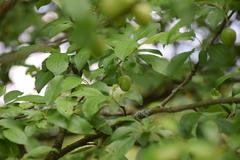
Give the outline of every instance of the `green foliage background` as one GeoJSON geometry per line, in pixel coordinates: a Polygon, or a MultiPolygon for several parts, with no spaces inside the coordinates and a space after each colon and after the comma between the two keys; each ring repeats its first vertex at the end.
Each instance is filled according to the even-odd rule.
{"type": "Polygon", "coordinates": [[[239,56],[240,48],[239,44],[225,45],[220,39],[220,35],[223,29],[230,26],[234,22],[239,22],[240,0],[17,0],[0,0],[0,40],[10,51],[0,55],[0,92],[5,102],[0,108],[0,159],[13,160],[17,159],[28,160],[53,160],[57,159],[66,160],[134,160],[236,160],[240,159],[240,109],[239,56]],[[44,95],[27,95],[21,91],[15,90],[6,93],[6,87],[11,81],[8,74],[13,65],[20,65],[28,68],[27,73],[35,78],[35,88],[38,93],[45,89],[44,95]],[[43,61],[40,68],[25,63],[26,58],[31,54],[36,52],[50,53],[49,57],[43,61]],[[171,45],[176,49],[173,57],[169,60],[158,48],[171,45]],[[190,50],[178,53],[177,48],[185,43],[191,43],[199,41],[197,46],[190,50]],[[61,53],[59,45],[67,42],[69,46],[66,53],[61,53]],[[54,12],[58,18],[44,20],[44,16],[50,12],[54,12]],[[197,38],[198,28],[206,31],[206,36],[201,35],[202,39],[197,38]],[[24,33],[30,35],[30,39],[24,40],[18,37],[24,33]],[[140,4],[145,7],[139,9],[133,8],[140,4]],[[123,76],[130,78],[118,82],[123,76]]]}

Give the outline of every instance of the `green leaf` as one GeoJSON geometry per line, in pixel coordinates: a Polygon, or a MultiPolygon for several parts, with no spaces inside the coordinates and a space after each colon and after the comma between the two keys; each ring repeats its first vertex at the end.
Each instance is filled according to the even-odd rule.
{"type": "Polygon", "coordinates": [[[83,112],[86,117],[91,117],[99,111],[99,110],[104,106],[100,105],[108,99],[108,97],[103,95],[100,95],[96,96],[87,98],[83,105],[83,112]]]}
{"type": "Polygon", "coordinates": [[[27,96],[22,96],[17,98],[16,101],[24,101],[34,103],[45,103],[45,98],[43,96],[37,95],[25,95],[27,96]]]}
{"type": "Polygon", "coordinates": [[[170,62],[167,67],[167,72],[169,76],[171,76],[175,74],[177,74],[175,73],[183,67],[180,66],[182,66],[190,55],[191,55],[192,51],[188,52],[185,52],[178,55],[172,58],[170,62]]]}
{"type": "Polygon", "coordinates": [[[47,104],[50,104],[54,102],[56,98],[60,95],[62,90],[60,89],[62,89],[61,86],[63,80],[63,76],[56,76],[55,78],[50,81],[46,89],[45,94],[45,99],[47,104]]]}
{"type": "Polygon", "coordinates": [[[58,112],[67,118],[68,118],[73,114],[74,106],[78,104],[79,103],[75,100],[65,98],[61,99],[63,98],[60,98],[56,100],[56,103],[58,112]]]}
{"type": "Polygon", "coordinates": [[[4,85],[0,85],[0,96],[4,95],[6,91],[6,87],[4,85]]]}
{"type": "Polygon", "coordinates": [[[114,47],[114,52],[118,58],[119,57],[122,61],[123,60],[128,56],[131,54],[137,49],[138,45],[136,41],[126,36],[121,36],[123,37],[119,37],[119,38],[115,43],[114,45],[115,49],[114,47]]]}
{"type": "Polygon", "coordinates": [[[83,97],[81,96],[88,97],[92,97],[100,95],[101,97],[102,93],[100,91],[94,88],[82,86],[82,87],[72,93],[72,96],[83,97]]]}
{"type": "Polygon", "coordinates": [[[148,52],[160,55],[162,56],[163,54],[157,49],[138,49],[138,52],[148,52]]]}
{"type": "Polygon", "coordinates": [[[73,25],[71,21],[70,20],[66,20],[66,19],[61,18],[59,19],[58,19],[52,22],[47,24],[43,29],[42,31],[48,35],[50,37],[52,37],[58,34],[59,33],[64,31],[72,27],[73,25]]]}
{"type": "Polygon", "coordinates": [[[112,134],[112,129],[105,119],[105,118],[98,116],[94,116],[93,118],[92,116],[91,123],[91,124],[99,131],[105,134],[110,135],[112,134]]]}
{"type": "Polygon", "coordinates": [[[169,63],[167,59],[163,58],[153,55],[140,55],[140,56],[144,61],[152,66],[153,70],[161,74],[166,75],[167,75],[167,67],[169,63]]]}
{"type": "Polygon", "coordinates": [[[238,76],[240,75],[240,73],[238,70],[237,72],[233,72],[229,74],[223,76],[217,79],[216,83],[216,87],[219,87],[222,83],[228,79],[233,77],[238,76]]]}
{"type": "Polygon", "coordinates": [[[200,119],[200,114],[198,113],[188,113],[184,115],[183,115],[180,121],[180,131],[183,136],[183,137],[188,138],[190,138],[192,135],[192,131],[194,127],[198,121],[199,117],[200,119]]]}
{"type": "Polygon", "coordinates": [[[46,155],[51,151],[56,151],[57,153],[57,150],[51,147],[47,146],[40,146],[38,147],[31,150],[31,151],[24,155],[23,159],[32,158],[42,158],[46,155]]]}
{"type": "Polygon", "coordinates": [[[26,144],[28,139],[24,132],[22,130],[15,128],[10,128],[3,131],[4,138],[5,137],[9,140],[15,143],[20,144],[26,144]]]}
{"type": "Polygon", "coordinates": [[[54,53],[50,55],[46,61],[46,66],[50,71],[56,75],[58,75],[62,73],[67,70],[68,66],[68,56],[65,54],[58,53],[54,53]]]}
{"type": "Polygon", "coordinates": [[[70,90],[74,88],[75,88],[81,84],[82,80],[80,77],[74,76],[69,76],[65,78],[62,83],[62,90],[63,92],[66,91],[70,90]]]}
{"type": "Polygon", "coordinates": [[[37,9],[38,9],[43,6],[48,4],[52,1],[50,0],[38,0],[38,2],[36,4],[37,9]]]}
{"type": "Polygon", "coordinates": [[[106,147],[107,154],[103,156],[104,157],[100,159],[103,160],[107,160],[111,159],[118,160],[123,160],[123,157],[124,159],[126,153],[131,149],[134,144],[136,139],[133,137],[129,137],[129,138],[118,140],[115,141],[110,144],[106,147]]]}
{"type": "Polygon", "coordinates": [[[68,127],[67,128],[70,132],[78,134],[93,134],[95,133],[90,123],[84,119],[76,115],[74,115],[69,119],[68,123],[68,127]]]}
{"type": "Polygon", "coordinates": [[[17,90],[12,90],[14,91],[11,91],[5,94],[4,97],[4,102],[7,103],[15,99],[19,96],[23,94],[23,93],[17,90]]]}
{"type": "Polygon", "coordinates": [[[47,121],[59,127],[63,128],[67,128],[68,124],[68,123],[67,119],[58,112],[56,110],[52,110],[48,112],[47,115],[47,121]]]}
{"type": "Polygon", "coordinates": [[[53,79],[54,75],[49,71],[45,72],[43,71],[39,71],[36,76],[35,85],[35,89],[37,90],[38,94],[46,84],[52,79],[53,79]]]}
{"type": "Polygon", "coordinates": [[[75,55],[73,60],[76,67],[80,72],[82,69],[87,63],[90,57],[90,51],[86,49],[82,49],[75,55]]]}
{"type": "Polygon", "coordinates": [[[125,98],[127,98],[135,101],[141,105],[143,104],[143,99],[140,93],[134,90],[130,90],[132,91],[125,92],[127,93],[122,96],[125,98]]]}

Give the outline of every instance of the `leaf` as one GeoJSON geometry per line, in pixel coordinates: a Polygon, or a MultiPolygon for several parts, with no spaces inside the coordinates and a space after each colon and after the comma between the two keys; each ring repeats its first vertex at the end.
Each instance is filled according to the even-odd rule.
{"type": "Polygon", "coordinates": [[[35,85],[35,89],[37,90],[38,94],[46,84],[52,79],[53,79],[54,75],[49,71],[45,72],[43,71],[39,71],[36,76],[35,85]]]}
{"type": "Polygon", "coordinates": [[[143,99],[140,93],[134,90],[130,90],[132,91],[125,92],[127,93],[122,96],[125,98],[127,98],[135,101],[139,104],[142,105],[143,103],[143,99]]]}
{"type": "Polygon", "coordinates": [[[47,121],[59,127],[63,128],[67,128],[68,124],[68,123],[67,119],[58,112],[56,110],[52,110],[48,112],[47,115],[47,121]]]}
{"type": "Polygon", "coordinates": [[[190,55],[191,55],[192,51],[188,52],[185,52],[178,55],[172,58],[170,62],[167,67],[167,72],[169,76],[171,76],[175,74],[176,74],[177,71],[181,69],[181,67],[190,55]]]}
{"type": "Polygon", "coordinates": [[[74,115],[69,119],[68,123],[68,127],[67,128],[70,132],[78,134],[93,134],[95,133],[93,129],[93,128],[89,122],[82,118],[78,116],[74,115]]]}
{"type": "Polygon", "coordinates": [[[138,49],[138,52],[148,52],[160,55],[162,56],[163,54],[157,49],[138,49]]]}
{"type": "Polygon", "coordinates": [[[184,115],[183,115],[180,121],[180,131],[183,136],[184,137],[186,138],[190,138],[192,134],[192,132],[191,134],[193,128],[196,124],[199,118],[200,118],[200,114],[198,113],[188,113],[184,115]]]}
{"type": "Polygon", "coordinates": [[[117,160],[121,160],[123,159],[125,154],[131,149],[134,144],[136,139],[133,137],[129,137],[129,138],[118,140],[115,141],[110,144],[106,147],[106,151],[109,152],[105,155],[103,157],[101,160],[107,160],[112,159],[117,160]]]}
{"type": "Polygon", "coordinates": [[[3,131],[4,138],[5,137],[9,140],[15,143],[20,144],[25,144],[27,143],[27,139],[28,139],[24,132],[22,130],[15,128],[10,128],[3,131]]]}
{"type": "Polygon", "coordinates": [[[74,76],[71,76],[67,77],[63,80],[62,85],[62,90],[63,92],[66,91],[70,90],[74,88],[75,88],[81,84],[82,80],[80,77],[74,76]]]}
{"type": "Polygon", "coordinates": [[[110,135],[112,134],[112,129],[108,123],[105,119],[105,118],[98,116],[94,116],[93,118],[92,116],[91,123],[94,127],[95,128],[99,131],[105,134],[110,135]]]}
{"type": "Polygon", "coordinates": [[[4,102],[7,103],[15,99],[19,96],[23,94],[23,93],[17,90],[12,90],[14,91],[11,91],[5,94],[4,97],[4,102]]]}
{"type": "Polygon", "coordinates": [[[62,73],[67,70],[68,66],[68,56],[65,54],[58,53],[54,53],[50,55],[46,61],[46,66],[50,71],[56,75],[58,75],[62,73]]]}
{"type": "Polygon", "coordinates": [[[63,99],[60,98],[56,100],[56,103],[58,112],[67,118],[69,118],[73,113],[74,106],[77,105],[78,102],[75,100],[65,98],[63,99]]]}
{"type": "Polygon", "coordinates": [[[52,1],[50,0],[38,0],[38,2],[36,4],[37,9],[38,9],[43,6],[48,4],[52,1]]]}
{"type": "Polygon", "coordinates": [[[238,71],[234,72],[233,72],[229,74],[223,76],[217,79],[216,83],[216,87],[219,87],[222,83],[228,79],[233,77],[238,76],[240,75],[240,72],[238,71]]]}
{"type": "Polygon", "coordinates": [[[27,96],[22,96],[17,98],[16,101],[25,101],[33,103],[45,103],[45,98],[43,96],[37,95],[25,95],[27,96]]]}
{"type": "Polygon", "coordinates": [[[63,76],[56,76],[55,78],[50,81],[46,89],[45,94],[45,99],[47,104],[50,104],[54,102],[57,97],[61,94],[61,85],[63,80],[63,76]]]}
{"type": "Polygon", "coordinates": [[[82,87],[72,93],[72,96],[83,97],[81,96],[88,97],[93,97],[98,95],[102,95],[102,93],[98,90],[94,88],[82,86],[82,87]]]}
{"type": "Polygon", "coordinates": [[[23,159],[32,158],[41,158],[46,155],[51,151],[56,151],[57,153],[57,150],[51,147],[47,146],[40,146],[38,147],[31,150],[31,151],[24,155],[23,159]]]}
{"type": "Polygon", "coordinates": [[[114,47],[114,52],[118,58],[119,57],[122,61],[123,60],[128,56],[131,54],[137,49],[138,45],[136,41],[126,36],[121,36],[123,37],[119,37],[119,38],[115,43],[114,45],[115,49],[114,47]]]}
{"type": "Polygon", "coordinates": [[[73,25],[71,21],[70,20],[66,20],[66,19],[61,18],[59,19],[58,19],[52,22],[47,24],[43,29],[42,31],[48,35],[50,37],[52,37],[58,34],[59,33],[64,31],[72,27],[73,25]]]}
{"type": "Polygon", "coordinates": [[[83,105],[83,112],[86,117],[91,117],[99,111],[102,107],[101,103],[102,103],[108,99],[108,97],[107,96],[99,95],[97,96],[87,98],[83,105]]]}
{"type": "Polygon", "coordinates": [[[80,72],[82,69],[87,63],[90,57],[90,51],[86,49],[82,49],[75,55],[73,60],[76,67],[80,72]]]}
{"type": "Polygon", "coordinates": [[[5,86],[0,84],[0,96],[4,95],[6,91],[6,87],[5,86]]]}
{"type": "Polygon", "coordinates": [[[152,66],[153,70],[161,74],[166,75],[167,75],[167,67],[169,63],[167,59],[155,56],[156,55],[140,55],[140,56],[144,61],[152,66]]]}

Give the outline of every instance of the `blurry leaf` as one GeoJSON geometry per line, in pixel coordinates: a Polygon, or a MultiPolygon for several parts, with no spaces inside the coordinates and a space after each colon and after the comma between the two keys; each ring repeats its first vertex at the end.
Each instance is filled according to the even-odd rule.
{"type": "Polygon", "coordinates": [[[36,76],[35,85],[35,89],[37,90],[38,94],[42,89],[54,76],[50,71],[46,72],[42,71],[39,71],[36,76]]]}
{"type": "Polygon", "coordinates": [[[180,121],[180,131],[184,138],[190,138],[192,135],[192,131],[198,120],[200,116],[200,114],[198,113],[188,113],[184,115],[183,115],[180,121]]]}
{"type": "Polygon", "coordinates": [[[45,99],[47,104],[50,104],[54,102],[57,97],[61,94],[61,88],[62,90],[61,85],[63,80],[63,76],[56,76],[55,78],[50,81],[46,89],[45,94],[45,99]]]}
{"type": "Polygon", "coordinates": [[[6,87],[4,85],[0,85],[0,96],[4,95],[6,91],[6,87]]]}
{"type": "Polygon", "coordinates": [[[105,134],[110,135],[112,134],[112,129],[105,119],[105,118],[98,116],[94,116],[93,118],[92,116],[91,123],[91,124],[99,131],[105,134]]]}
{"type": "Polygon", "coordinates": [[[226,75],[224,75],[221,77],[217,79],[216,83],[216,87],[220,86],[223,82],[230,78],[237,76],[239,76],[240,74],[240,73],[238,70],[237,72],[233,72],[226,75]]]}
{"type": "Polygon", "coordinates": [[[167,72],[169,76],[171,76],[177,73],[176,72],[181,69],[181,65],[182,67],[184,63],[191,54],[193,52],[191,51],[189,52],[182,53],[172,58],[170,62],[167,67],[167,72]]]}
{"type": "Polygon", "coordinates": [[[89,59],[90,57],[90,51],[86,49],[82,49],[75,55],[73,60],[76,67],[80,72],[85,65],[89,59]]]}
{"type": "Polygon", "coordinates": [[[135,101],[139,104],[142,105],[143,103],[143,99],[140,93],[134,90],[129,90],[131,91],[125,92],[127,93],[122,96],[125,98],[127,98],[135,101]]]}
{"type": "Polygon", "coordinates": [[[68,123],[68,127],[67,128],[70,132],[78,134],[93,134],[95,133],[90,123],[84,119],[78,116],[74,115],[69,119],[68,123]]]}
{"type": "Polygon", "coordinates": [[[61,19],[58,19],[52,22],[47,24],[43,29],[42,31],[48,35],[50,37],[52,37],[58,34],[59,33],[64,31],[72,27],[72,22],[69,20],[63,19],[59,18],[61,19]]]}
{"type": "Polygon", "coordinates": [[[4,97],[4,102],[7,103],[15,99],[19,96],[23,94],[23,93],[17,90],[12,90],[14,91],[11,91],[5,94],[4,97]]]}
{"type": "Polygon", "coordinates": [[[78,102],[75,100],[73,100],[65,98],[63,99],[64,98],[60,98],[56,100],[56,103],[58,112],[67,118],[68,118],[73,114],[74,106],[77,105],[78,102]]]}
{"type": "Polygon", "coordinates": [[[130,138],[122,139],[120,141],[120,139],[113,142],[106,147],[107,154],[102,158],[100,159],[103,160],[107,160],[111,159],[118,160],[122,160],[124,159],[124,155],[131,149],[135,142],[135,138],[133,137],[128,137],[130,138]]]}
{"type": "Polygon", "coordinates": [[[48,4],[52,1],[50,0],[38,0],[38,2],[36,4],[37,9],[38,9],[43,6],[48,4]]]}
{"type": "Polygon", "coordinates": [[[68,56],[66,54],[54,53],[52,54],[48,57],[48,58],[46,62],[46,67],[52,72],[56,75],[58,75],[62,73],[67,70],[68,66],[68,56]]]}
{"type": "Polygon", "coordinates": [[[55,110],[54,111],[52,110],[50,111],[48,111],[47,116],[47,121],[59,127],[63,128],[67,128],[68,124],[68,123],[67,119],[58,112],[55,110]]]}
{"type": "Polygon", "coordinates": [[[74,76],[69,76],[65,78],[62,82],[62,91],[67,91],[72,89],[75,88],[81,84],[82,80],[80,77],[74,76]]]}
{"type": "Polygon", "coordinates": [[[18,144],[25,144],[27,143],[27,139],[28,139],[24,132],[22,130],[15,128],[10,128],[3,131],[4,138],[5,137],[11,141],[18,144]]]}
{"type": "Polygon", "coordinates": [[[169,63],[167,59],[158,57],[153,55],[140,55],[141,58],[145,61],[152,66],[153,70],[161,74],[166,75],[167,73],[167,67],[169,63]]]}
{"type": "Polygon", "coordinates": [[[108,98],[107,96],[101,95],[95,95],[97,96],[89,97],[87,98],[83,105],[83,112],[86,117],[90,117],[97,113],[102,107],[101,103],[105,102],[108,98]]]}
{"type": "Polygon", "coordinates": [[[57,153],[57,150],[51,147],[47,146],[40,146],[38,147],[31,150],[31,151],[24,155],[23,159],[27,159],[26,160],[29,158],[41,158],[46,155],[51,151],[56,151],[57,153]]]}
{"type": "Polygon", "coordinates": [[[45,98],[43,96],[37,95],[28,95],[24,96],[18,97],[16,101],[25,101],[33,103],[45,103],[45,98]]]}
{"type": "Polygon", "coordinates": [[[148,52],[157,54],[162,56],[162,53],[157,49],[138,49],[138,52],[148,52]]]}
{"type": "Polygon", "coordinates": [[[119,37],[119,38],[115,43],[114,45],[115,49],[114,47],[114,52],[118,58],[119,57],[122,61],[123,60],[128,56],[134,52],[137,48],[138,46],[137,42],[132,39],[131,38],[126,36],[121,36],[123,37],[119,37]]]}

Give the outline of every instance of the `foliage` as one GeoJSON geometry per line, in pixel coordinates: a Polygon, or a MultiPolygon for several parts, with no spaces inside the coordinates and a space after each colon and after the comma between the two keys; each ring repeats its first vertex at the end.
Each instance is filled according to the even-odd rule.
{"type": "Polygon", "coordinates": [[[139,160],[168,160],[177,159],[182,160],[227,159],[236,160],[240,158],[240,115],[239,102],[239,59],[240,46],[236,42],[236,32],[229,28],[232,22],[239,21],[240,4],[239,0],[78,0],[12,0],[6,1],[0,0],[0,40],[10,51],[0,55],[0,93],[3,97],[4,103],[0,108],[0,159],[12,159],[33,160],[43,159],[52,160],[59,159],[64,160],[81,159],[118,160],[133,159],[129,154],[134,151],[134,159],[139,160]],[[17,90],[6,92],[6,87],[10,82],[9,71],[13,65],[21,65],[28,68],[27,73],[35,78],[35,89],[40,94],[28,95],[17,90]],[[40,68],[26,64],[25,60],[31,54],[36,52],[50,53],[49,57],[43,61],[40,68]],[[162,52],[168,46],[175,47],[173,58],[167,58],[162,52]],[[184,44],[195,44],[199,43],[186,51],[180,49],[184,44]],[[61,44],[69,44],[66,53],[62,53],[61,44]],[[206,35],[201,35],[198,30],[203,30],[206,35]],[[26,39],[20,37],[24,35],[31,37],[26,39]],[[49,14],[57,15],[54,20],[49,14]]]}

